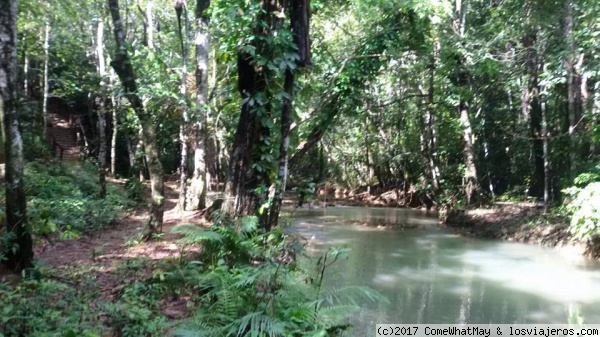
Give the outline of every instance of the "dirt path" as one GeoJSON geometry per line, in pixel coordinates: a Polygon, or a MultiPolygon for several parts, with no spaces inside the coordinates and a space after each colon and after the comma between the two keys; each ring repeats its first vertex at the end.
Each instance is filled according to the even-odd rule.
{"type": "Polygon", "coordinates": [[[177,241],[177,236],[168,233],[176,225],[189,223],[200,224],[205,223],[196,211],[186,211],[182,213],[177,211],[178,189],[176,182],[167,182],[165,186],[165,209],[163,230],[164,236],[159,240],[141,243],[140,239],[146,229],[146,222],[148,218],[148,207],[140,207],[131,214],[117,221],[115,225],[102,231],[95,235],[79,239],[57,242],[53,245],[47,245],[43,247],[36,247],[35,256],[40,262],[46,265],[59,275],[63,275],[66,280],[82,281],[83,276],[92,277],[96,283],[104,300],[110,300],[123,286],[148,277],[151,270],[152,263],[159,260],[178,257],[182,246],[177,241]],[[130,260],[135,260],[138,265],[137,272],[129,274],[130,280],[123,280],[123,272],[117,270],[123,267],[123,263],[130,260]]]}

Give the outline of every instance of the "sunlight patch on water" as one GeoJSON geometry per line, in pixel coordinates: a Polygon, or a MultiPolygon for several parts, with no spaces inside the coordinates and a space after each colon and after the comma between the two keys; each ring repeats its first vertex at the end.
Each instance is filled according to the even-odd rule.
{"type": "Polygon", "coordinates": [[[396,285],[399,280],[399,276],[398,275],[388,274],[378,274],[374,277],[373,281],[375,284],[387,286],[392,286],[396,285]]]}
{"type": "Polygon", "coordinates": [[[403,267],[396,273],[402,277],[402,279],[415,281],[422,282],[433,282],[437,277],[437,270],[433,269],[421,269],[421,270],[408,267],[403,267]]]}
{"type": "Polygon", "coordinates": [[[463,263],[477,267],[476,273],[478,277],[496,282],[505,287],[540,296],[553,301],[583,303],[591,303],[600,301],[599,283],[600,271],[590,271],[582,269],[558,258],[550,251],[540,253],[540,247],[531,247],[519,244],[498,244],[482,251],[466,251],[461,258],[463,263]],[[532,248],[537,248],[534,252],[532,248]]]}

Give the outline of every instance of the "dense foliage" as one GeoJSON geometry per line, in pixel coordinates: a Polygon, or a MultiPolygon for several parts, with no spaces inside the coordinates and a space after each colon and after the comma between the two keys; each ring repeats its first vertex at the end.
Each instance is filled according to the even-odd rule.
{"type": "MultiPolygon", "coordinates": [[[[34,162],[29,163],[25,169],[26,187],[28,198],[28,213],[30,230],[36,240],[52,244],[57,240],[62,240],[78,238],[83,234],[91,234],[106,228],[123,215],[125,211],[137,204],[134,199],[123,198],[124,188],[118,185],[110,185],[106,199],[98,197],[97,179],[93,165],[86,163],[79,165],[61,165],[57,163],[34,162]]],[[[4,216],[4,207],[0,206],[0,216],[4,216]]],[[[0,233],[4,237],[7,233],[0,229],[0,233]]],[[[4,199],[4,194],[1,190],[0,199],[4,199]]]]}
{"type": "Polygon", "coordinates": [[[123,186],[115,185],[109,185],[108,193],[105,199],[98,196],[97,179],[93,165],[88,164],[76,165],[46,165],[42,163],[33,162],[26,168],[27,190],[29,197],[29,214],[31,218],[33,229],[40,228],[53,232],[57,231],[63,233],[68,230],[73,230],[79,233],[88,234],[98,231],[110,225],[122,215],[122,211],[135,205],[135,200],[123,197],[123,186]]]}
{"type": "Polygon", "coordinates": [[[1,81],[10,78],[10,86],[1,82],[4,129],[0,158],[8,169],[1,198],[8,207],[0,206],[0,263],[26,277],[19,282],[0,283],[0,335],[78,335],[157,336],[169,331],[180,335],[329,335],[346,329],[346,314],[357,307],[344,292],[376,299],[376,295],[364,289],[330,290],[322,284],[326,266],[343,255],[343,250],[332,250],[320,258],[315,272],[299,267],[295,260],[303,244],[292,240],[277,226],[283,191],[295,190],[303,201],[333,197],[380,198],[380,204],[443,209],[498,200],[529,200],[549,206],[566,205],[572,235],[578,240],[597,241],[600,237],[599,181],[600,141],[600,2],[593,0],[430,0],[416,1],[372,0],[314,0],[310,1],[224,0],[175,1],[175,6],[152,0],[126,1],[20,0],[18,14],[0,10],[2,34],[18,41],[2,42],[1,81]],[[55,271],[31,267],[32,239],[49,244],[103,231],[130,207],[144,200],[148,177],[151,192],[147,239],[160,239],[166,199],[164,177],[180,179],[179,209],[204,207],[217,225],[207,229],[189,225],[175,228],[185,245],[178,261],[126,261],[119,272],[136,275],[113,299],[101,298],[89,270],[74,284],[55,271]],[[185,299],[186,319],[168,323],[162,311],[168,298],[185,299]],[[107,184],[107,175],[128,180],[125,184],[107,184]],[[227,193],[208,201],[205,190],[227,193]]]}
{"type": "Polygon", "coordinates": [[[596,167],[594,171],[581,174],[574,180],[575,186],[569,188],[564,192],[571,197],[567,201],[566,208],[572,215],[570,225],[571,231],[577,239],[588,241],[597,241],[600,237],[600,174],[598,174],[600,167],[596,167]]]}
{"type": "Polygon", "coordinates": [[[164,336],[166,332],[179,336],[333,336],[351,327],[348,320],[349,314],[359,309],[360,302],[382,300],[381,296],[369,289],[352,287],[336,289],[323,284],[323,278],[329,265],[344,256],[344,249],[332,249],[316,263],[305,261],[301,269],[294,259],[302,253],[303,243],[278,231],[262,234],[258,233],[257,219],[252,217],[206,229],[191,225],[176,227],[173,232],[184,233],[182,240],[186,245],[179,259],[170,261],[126,260],[116,270],[124,278],[139,279],[120,290],[115,300],[109,301],[102,297],[94,278],[83,276],[76,285],[65,281],[71,278],[67,270],[52,270],[41,268],[29,271],[26,278],[16,284],[0,284],[0,335],[57,336],[100,336],[110,332],[118,336],[164,336]],[[162,311],[168,299],[185,300],[186,304],[181,310],[190,314],[190,318],[167,322],[162,311]],[[147,266],[152,272],[145,276],[143,272],[147,266]],[[202,253],[189,253],[197,250],[201,247],[202,253]]]}
{"type": "MultiPolygon", "coordinates": [[[[290,187],[327,183],[353,192],[399,190],[399,204],[417,206],[423,202],[453,205],[491,198],[533,198],[556,204],[562,200],[561,190],[598,160],[598,61],[596,49],[598,3],[590,0],[575,4],[569,0],[542,2],[515,0],[493,3],[471,0],[462,2],[461,8],[448,1],[401,2],[389,1],[311,1],[312,68],[308,72],[298,68],[293,36],[285,19],[285,10],[276,18],[265,16],[262,2],[219,1],[190,3],[189,20],[195,6],[204,9],[210,46],[208,53],[208,88],[205,106],[196,106],[197,84],[188,75],[186,97],[181,96],[182,63],[192,64],[193,21],[183,28],[185,41],[180,41],[177,12],[168,6],[154,6],[154,2],[121,3],[127,46],[137,78],[138,94],[157,129],[161,158],[167,172],[177,171],[184,138],[194,150],[195,121],[203,121],[205,163],[212,187],[225,182],[242,105],[248,104],[259,123],[248,165],[261,180],[251,184],[263,207],[273,200],[265,197],[278,172],[283,104],[293,98],[283,89],[285,73],[291,70],[295,75],[289,154],[290,187]],[[255,85],[256,92],[240,95],[239,59],[243,53],[265,83],[255,85]],[[179,131],[183,124],[190,133],[183,138],[179,131]]],[[[90,100],[101,92],[93,51],[99,21],[104,21],[104,36],[110,36],[111,24],[103,2],[50,5],[44,10],[25,0],[21,5],[19,66],[25,101],[23,120],[33,126],[41,124],[35,107],[41,100],[44,27],[51,26],[48,51],[50,93],[63,99],[74,114],[80,115],[90,155],[98,154],[98,131],[95,126],[97,104],[90,100]],[[91,26],[71,33],[70,21],[75,11],[80,22],[92,22],[91,26]]],[[[140,141],[140,122],[114,73],[108,75],[110,93],[108,135],[118,132],[115,148],[116,174],[128,175],[145,167],[140,141]]],[[[103,44],[109,52],[115,43],[107,37],[103,44]]],[[[191,159],[185,170],[191,173],[191,159]]]]}

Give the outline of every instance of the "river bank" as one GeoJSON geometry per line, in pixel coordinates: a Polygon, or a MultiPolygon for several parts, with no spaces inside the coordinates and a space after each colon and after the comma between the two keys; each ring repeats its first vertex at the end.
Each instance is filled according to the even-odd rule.
{"type": "Polygon", "coordinates": [[[441,222],[448,227],[452,228],[462,235],[541,245],[555,249],[562,254],[575,258],[579,257],[600,258],[599,247],[598,243],[585,242],[575,239],[569,230],[568,219],[554,215],[545,212],[543,205],[539,203],[523,202],[496,202],[485,208],[461,209],[450,210],[443,218],[441,222]]]}
{"type": "MultiPolygon", "coordinates": [[[[553,248],[568,257],[576,259],[585,257],[600,259],[600,242],[583,242],[574,238],[569,229],[569,219],[563,216],[559,216],[546,211],[543,203],[529,202],[495,202],[491,204],[469,209],[455,209],[448,212],[439,211],[440,223],[454,230],[460,235],[532,244],[553,248]]],[[[303,203],[301,207],[307,208],[346,206],[395,208],[415,208],[435,212],[435,207],[429,197],[422,193],[405,193],[399,190],[378,191],[374,193],[365,192],[356,194],[348,193],[344,190],[331,188],[327,193],[319,192],[314,198],[310,198],[303,203]]],[[[295,194],[289,193],[284,204],[291,206],[298,206],[298,200],[295,194]]],[[[391,228],[396,227],[383,224],[375,224],[374,226],[391,228]]],[[[403,228],[411,228],[409,224],[403,228]]]]}

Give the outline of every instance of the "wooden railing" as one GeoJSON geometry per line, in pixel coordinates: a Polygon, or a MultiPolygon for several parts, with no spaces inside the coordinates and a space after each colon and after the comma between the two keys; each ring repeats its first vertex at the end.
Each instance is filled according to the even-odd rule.
{"type": "Polygon", "coordinates": [[[53,137],[52,146],[52,153],[56,158],[57,152],[56,153],[57,147],[60,151],[59,154],[59,158],[61,162],[63,159],[64,148],[57,142],[55,137],[53,137]]]}

